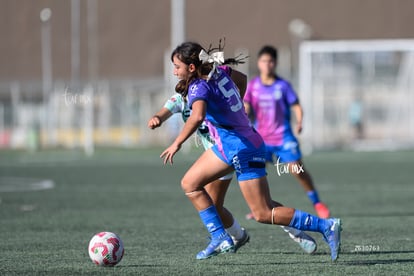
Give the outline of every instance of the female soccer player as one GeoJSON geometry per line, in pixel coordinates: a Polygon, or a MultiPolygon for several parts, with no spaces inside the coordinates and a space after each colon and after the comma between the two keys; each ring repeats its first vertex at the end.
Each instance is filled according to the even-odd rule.
{"type": "MultiPolygon", "coordinates": [[[[330,214],[328,207],[318,199],[319,197],[309,173],[304,167],[301,157],[301,153],[298,142],[293,133],[290,123],[290,108],[295,113],[296,121],[296,131],[299,135],[302,130],[302,124],[303,112],[298,97],[288,81],[284,80],[275,74],[277,59],[277,50],[271,46],[265,46],[259,51],[257,64],[260,75],[251,80],[248,85],[246,93],[244,97],[244,103],[247,114],[255,121],[255,127],[265,142],[267,151],[266,162],[274,162],[273,158],[275,157],[277,169],[281,166],[289,169],[306,191],[309,198],[313,205],[318,216],[322,218],[328,218],[330,214]]],[[[252,219],[252,213],[246,215],[246,219],[252,219]]]]}
{"type": "MultiPolygon", "coordinates": [[[[250,238],[246,230],[239,225],[238,221],[234,219],[231,213],[223,206],[225,195],[232,179],[233,172],[230,173],[216,180],[205,186],[205,189],[211,198],[214,204],[226,230],[232,238],[234,243],[235,251],[248,242],[250,238]]],[[[148,122],[148,127],[154,129],[159,127],[169,118],[175,113],[181,113],[183,121],[186,122],[191,113],[185,93],[181,94],[177,93],[170,98],[165,104],[163,108],[156,113],[148,122]]],[[[282,226],[283,230],[288,233],[290,238],[297,243],[305,252],[310,254],[315,252],[317,247],[315,240],[304,232],[290,227],[282,226]]],[[[247,80],[245,75],[227,66],[220,66],[220,68],[228,74],[236,84],[240,91],[245,91],[247,80]]],[[[215,143],[209,132],[208,126],[204,122],[197,128],[197,133],[205,150],[211,148],[215,143]]],[[[244,93],[240,93],[240,96],[243,97],[244,93]]]]}
{"type": "Polygon", "coordinates": [[[211,241],[207,247],[196,255],[196,259],[205,259],[218,254],[233,251],[234,247],[233,241],[226,231],[209,195],[204,188],[210,182],[235,170],[242,193],[256,220],[262,223],[288,226],[305,231],[312,231],[321,233],[329,245],[332,260],[337,260],[340,243],[341,222],[338,218],[323,219],[304,212],[287,207],[271,199],[266,175],[265,162],[265,146],[261,137],[252,127],[244,110],[242,100],[233,81],[224,71],[216,67],[217,62],[210,58],[199,44],[189,42],[179,45],[172,53],[171,58],[174,65],[174,74],[180,79],[185,81],[184,91],[188,91],[188,103],[192,111],[182,130],[175,140],[160,156],[164,160],[164,164],[173,162],[173,158],[182,145],[196,130],[205,120],[216,144],[201,155],[190,168],[181,180],[181,185],[186,195],[199,213],[201,219],[211,236],[211,241]]]}
{"type": "MultiPolygon", "coordinates": [[[[250,238],[246,230],[239,225],[238,221],[234,219],[231,213],[223,206],[225,194],[233,177],[233,172],[230,173],[220,178],[213,181],[209,184],[205,186],[205,189],[210,196],[218,212],[226,230],[232,238],[234,243],[235,251],[248,242],[250,238]]],[[[181,113],[183,121],[186,122],[191,113],[185,94],[181,94],[177,93],[170,98],[165,104],[148,122],[148,127],[154,129],[159,127],[175,113],[181,113]]],[[[213,139],[209,134],[208,126],[203,122],[197,129],[197,134],[203,146],[206,150],[214,145],[213,139]]],[[[232,72],[231,67],[223,67],[228,73],[233,75],[234,81],[238,83],[241,88],[245,90],[247,81],[244,75],[237,71],[232,72]]],[[[304,244],[311,248],[312,246],[309,242],[304,244]]],[[[316,248],[316,244],[312,247],[316,248]]]]}

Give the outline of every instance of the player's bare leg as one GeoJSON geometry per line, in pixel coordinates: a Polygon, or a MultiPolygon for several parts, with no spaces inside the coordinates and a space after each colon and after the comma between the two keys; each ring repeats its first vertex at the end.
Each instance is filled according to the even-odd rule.
{"type": "Polygon", "coordinates": [[[292,208],[286,207],[277,202],[272,200],[270,196],[269,187],[265,176],[260,178],[246,181],[241,181],[239,182],[242,193],[246,201],[256,220],[259,222],[267,224],[275,224],[292,227],[304,231],[309,231],[318,232],[322,234],[329,245],[331,249],[331,256],[332,260],[337,260],[340,244],[340,232],[341,228],[339,219],[323,219],[292,208]]]}
{"type": "Polygon", "coordinates": [[[198,253],[196,257],[198,259],[205,259],[218,254],[228,252],[234,251],[234,243],[230,235],[226,232],[223,224],[211,198],[204,188],[207,184],[232,171],[232,168],[217,157],[211,150],[206,150],[195,162],[183,177],[181,184],[183,190],[194,206],[199,213],[201,219],[211,236],[211,242],[206,248],[198,253]]]}
{"type": "Polygon", "coordinates": [[[231,226],[233,223],[234,219],[231,213],[223,206],[224,204],[225,195],[231,182],[231,179],[223,180],[221,180],[217,179],[204,187],[206,191],[209,195],[211,198],[213,203],[216,207],[217,211],[219,214],[224,226],[227,228],[231,226]]]}
{"type": "Polygon", "coordinates": [[[293,208],[285,207],[281,204],[271,199],[270,194],[267,178],[265,176],[258,179],[243,181],[239,181],[240,188],[245,199],[256,221],[267,224],[276,224],[288,226],[293,216],[295,210],[293,208]],[[272,210],[274,207],[277,212],[279,216],[273,216],[272,220],[272,210]]]}
{"type": "Polygon", "coordinates": [[[225,228],[228,234],[232,237],[235,247],[235,252],[249,241],[250,237],[246,230],[240,226],[239,222],[235,219],[228,209],[223,206],[226,193],[231,182],[231,178],[229,179],[220,179],[216,180],[209,184],[204,187],[206,191],[210,196],[214,205],[215,205],[218,212],[225,228]]]}
{"type": "Polygon", "coordinates": [[[300,160],[297,161],[291,162],[288,165],[289,169],[290,167],[290,172],[299,182],[302,186],[306,192],[315,190],[314,186],[313,181],[309,173],[305,170],[303,162],[300,160]]]}
{"type": "Polygon", "coordinates": [[[297,160],[297,161],[289,163],[290,172],[298,181],[304,189],[312,203],[318,216],[322,218],[330,218],[330,212],[328,208],[324,203],[320,201],[311,176],[305,168],[303,163],[301,160],[297,160]]]}
{"type": "Polygon", "coordinates": [[[212,200],[208,193],[206,192],[205,187],[207,184],[212,182],[216,180],[222,176],[232,171],[234,169],[222,161],[214,154],[212,150],[206,150],[195,162],[190,168],[184,176],[181,182],[181,186],[187,196],[193,204],[197,211],[199,211],[207,208],[213,204],[212,200]]]}

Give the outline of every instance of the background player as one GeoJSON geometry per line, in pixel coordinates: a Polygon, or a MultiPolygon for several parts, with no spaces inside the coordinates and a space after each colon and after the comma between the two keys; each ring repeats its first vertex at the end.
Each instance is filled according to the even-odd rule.
{"type": "MultiPolygon", "coordinates": [[[[282,163],[290,169],[297,169],[291,172],[299,182],[305,190],[319,217],[326,218],[330,217],[330,212],[327,206],[320,201],[318,194],[312,180],[311,176],[305,168],[301,158],[302,157],[298,141],[294,135],[290,123],[291,114],[290,110],[292,109],[295,115],[296,121],[296,131],[299,135],[302,130],[302,126],[303,112],[297,95],[288,81],[284,80],[275,74],[277,62],[277,49],[271,46],[265,46],[259,51],[257,64],[259,71],[259,75],[251,80],[248,84],[246,93],[244,97],[244,103],[246,112],[254,122],[257,130],[262,137],[266,145],[267,154],[266,158],[267,162],[278,163],[282,163]]],[[[253,213],[246,214],[246,219],[253,219],[253,213]]]]}

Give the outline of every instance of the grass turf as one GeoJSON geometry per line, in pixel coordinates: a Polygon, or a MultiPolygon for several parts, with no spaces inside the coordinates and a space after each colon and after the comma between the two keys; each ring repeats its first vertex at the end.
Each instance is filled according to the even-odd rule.
{"type": "MultiPolygon", "coordinates": [[[[414,246],[412,230],[414,223],[413,198],[414,191],[413,178],[414,151],[369,153],[334,152],[316,153],[305,158],[305,167],[313,176],[322,200],[328,204],[333,214],[343,220],[342,247],[339,259],[335,264],[330,261],[329,250],[319,234],[311,233],[318,243],[318,252],[313,255],[307,255],[279,228],[244,220],[244,215],[249,211],[234,180],[231,186],[225,204],[251,235],[251,241],[236,254],[226,254],[203,261],[195,261],[195,254],[205,247],[207,234],[200,221],[197,214],[181,191],[179,183],[182,176],[200,152],[196,151],[190,154],[179,153],[173,166],[163,166],[158,156],[162,149],[130,150],[105,149],[97,151],[93,157],[87,157],[76,151],[47,151],[34,153],[2,151],[0,157],[0,230],[1,236],[0,275],[210,275],[227,274],[250,275],[336,275],[340,274],[357,275],[411,275],[414,270],[414,246]],[[121,264],[111,268],[96,267],[90,260],[87,251],[88,243],[93,234],[101,231],[110,231],[120,234],[125,246],[125,254],[121,264]],[[57,185],[52,189],[37,191],[4,192],[12,186],[5,177],[21,177],[35,179],[51,179],[57,185]]],[[[313,212],[311,205],[298,183],[289,175],[278,176],[275,167],[268,167],[268,174],[273,198],[289,206],[313,212]]]]}

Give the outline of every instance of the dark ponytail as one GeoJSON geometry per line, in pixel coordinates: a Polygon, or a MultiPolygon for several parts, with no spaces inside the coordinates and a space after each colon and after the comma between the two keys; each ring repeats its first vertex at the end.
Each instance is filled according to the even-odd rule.
{"type": "MultiPolygon", "coordinates": [[[[209,74],[214,67],[212,63],[202,63],[199,57],[200,52],[205,49],[199,44],[194,42],[185,42],[175,48],[171,55],[171,62],[176,57],[182,62],[188,65],[192,64],[195,66],[196,70],[190,74],[189,78],[185,80],[180,80],[175,87],[175,91],[180,94],[185,98],[187,95],[189,86],[193,80],[209,74]]],[[[245,63],[245,60],[247,57],[241,54],[237,56],[238,57],[225,59],[223,65],[236,65],[245,63]]],[[[222,40],[220,39],[218,48],[214,48],[210,45],[209,49],[205,52],[210,55],[214,51],[222,51],[224,47],[222,44],[222,40]]],[[[223,39],[223,44],[225,41],[223,39]]]]}

